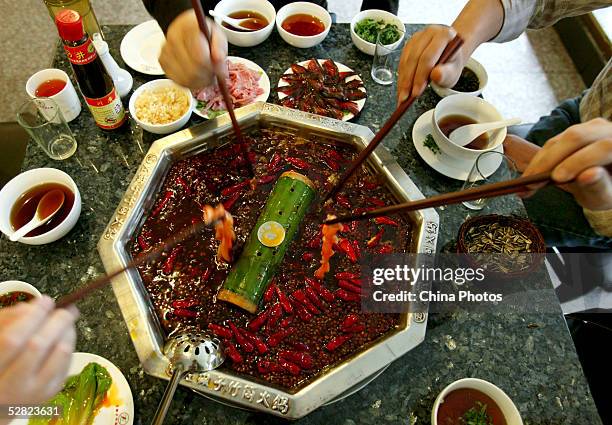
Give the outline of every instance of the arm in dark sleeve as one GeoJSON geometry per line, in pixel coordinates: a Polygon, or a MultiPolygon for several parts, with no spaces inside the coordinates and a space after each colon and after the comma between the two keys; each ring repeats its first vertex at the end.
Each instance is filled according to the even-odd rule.
{"type": "Polygon", "coordinates": [[[166,33],[169,25],[178,15],[187,10],[192,8],[190,0],[143,0],[144,5],[151,16],[157,20],[164,33],[166,33]]]}

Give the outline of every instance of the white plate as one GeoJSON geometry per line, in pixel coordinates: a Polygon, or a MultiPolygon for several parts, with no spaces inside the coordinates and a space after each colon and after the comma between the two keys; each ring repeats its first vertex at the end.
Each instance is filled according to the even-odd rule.
{"type": "Polygon", "coordinates": [[[131,68],[141,73],[151,75],[164,75],[164,72],[160,65],[158,60],[165,38],[163,31],[155,20],[151,20],[136,26],[127,33],[122,40],[120,47],[120,54],[126,64],[131,68]]]}
{"type": "MultiPolygon", "coordinates": [[[[106,368],[112,379],[112,384],[108,393],[111,398],[111,402],[117,402],[107,406],[100,408],[93,421],[93,425],[132,425],[134,420],[134,404],[131,390],[125,377],[119,369],[112,363],[108,360],[95,354],[77,352],[73,354],[68,373],[69,376],[79,374],[87,364],[93,362],[97,363],[106,368]]],[[[10,425],[27,425],[29,419],[17,419],[10,422],[10,425]]]]}
{"type": "MultiPolygon", "coordinates": [[[[352,69],[341,63],[334,61],[340,73],[341,72],[354,72],[352,69]]],[[[365,104],[366,98],[355,101],[357,105],[359,111],[361,111],[365,104]]],[[[363,82],[359,75],[356,75],[345,78],[345,83],[356,79],[363,82]]],[[[355,115],[351,113],[346,113],[341,120],[347,121],[353,118],[355,115]]],[[[290,84],[281,78],[278,83],[276,87],[284,87],[290,84]]],[[[279,101],[288,96],[285,93],[277,92],[279,101]]],[[[305,67],[310,61],[311,59],[297,63],[297,64],[305,67]]],[[[293,74],[291,67],[282,74],[293,74]]],[[[367,94],[365,87],[361,87],[358,89],[367,94]]],[[[321,65],[326,59],[317,59],[321,65]]]]}
{"type": "MultiPolygon", "coordinates": [[[[232,56],[228,56],[227,59],[234,63],[240,63],[244,65],[248,68],[255,71],[260,74],[259,85],[263,90],[264,92],[260,95],[254,99],[252,103],[257,102],[266,102],[270,94],[271,89],[270,80],[268,76],[262,68],[254,62],[244,58],[232,56]]],[[[196,106],[193,111],[196,114],[204,118],[208,119],[209,117],[208,113],[202,113],[200,109],[197,108],[197,104],[198,100],[196,98],[196,106]]]]}
{"type": "MultiPolygon", "coordinates": [[[[427,135],[433,133],[431,122],[432,122],[433,109],[424,113],[418,118],[413,127],[412,136],[413,142],[417,151],[423,160],[436,171],[448,177],[462,181],[466,180],[475,161],[467,161],[451,157],[442,151],[435,155],[424,143],[427,135]]],[[[496,157],[486,162],[482,170],[486,178],[491,175],[498,169],[502,161],[502,156],[494,156],[496,157]]],[[[503,153],[503,145],[501,145],[493,151],[503,153]]]]}

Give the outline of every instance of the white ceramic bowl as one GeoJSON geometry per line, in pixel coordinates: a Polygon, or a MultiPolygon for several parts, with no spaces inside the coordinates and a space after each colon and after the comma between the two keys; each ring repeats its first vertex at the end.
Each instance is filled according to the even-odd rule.
{"type": "Polygon", "coordinates": [[[27,293],[32,295],[37,298],[39,298],[42,296],[40,292],[35,287],[28,283],[21,281],[17,281],[13,280],[9,281],[0,282],[0,295],[4,295],[13,292],[18,291],[27,293]]]}
{"type": "Polygon", "coordinates": [[[477,91],[471,92],[462,92],[456,91],[450,88],[442,87],[431,81],[431,86],[434,91],[441,97],[445,97],[456,94],[462,93],[469,94],[473,96],[478,96],[482,93],[488,82],[488,75],[483,65],[474,59],[470,57],[467,62],[465,67],[471,70],[475,73],[479,80],[479,87],[477,91]]]}
{"type": "Polygon", "coordinates": [[[236,31],[222,26],[222,21],[219,17],[215,17],[215,21],[221,28],[230,43],[236,46],[243,47],[250,47],[258,45],[267,39],[270,35],[275,25],[276,13],[274,6],[268,0],[223,0],[215,6],[214,11],[227,16],[232,13],[243,11],[250,11],[257,12],[264,16],[268,21],[268,25],[260,30],[246,32],[236,31]]]}
{"type": "Polygon", "coordinates": [[[475,378],[465,378],[453,382],[443,389],[436,399],[432,410],[431,421],[432,425],[443,425],[438,423],[437,419],[439,406],[444,401],[444,397],[452,391],[463,388],[468,388],[478,390],[492,398],[502,411],[508,425],[524,425],[519,412],[515,405],[505,392],[495,385],[487,381],[475,378]]]}
{"type": "Polygon", "coordinates": [[[10,215],[12,207],[20,196],[27,191],[36,186],[45,183],[59,183],[64,185],[71,189],[74,194],[74,203],[68,215],[59,225],[47,232],[37,236],[20,238],[18,242],[30,245],[40,245],[50,243],[58,240],[67,234],[75,225],[80,215],[81,209],[81,198],[79,190],[72,178],[67,174],[57,169],[51,168],[37,168],[21,173],[8,182],[0,192],[0,231],[8,237],[13,231],[10,221],[10,215]]]}
{"type": "Polygon", "coordinates": [[[474,161],[482,152],[491,151],[499,147],[503,142],[507,133],[506,127],[490,132],[489,133],[489,145],[484,149],[474,149],[459,146],[452,142],[442,132],[438,124],[443,117],[451,115],[461,115],[469,117],[478,123],[502,120],[503,118],[497,109],[491,104],[478,97],[467,94],[459,94],[443,98],[436,106],[432,118],[432,135],[437,144],[442,151],[453,158],[468,161],[474,161]]]}
{"type": "Polygon", "coordinates": [[[132,118],[137,122],[140,127],[149,132],[156,134],[169,134],[177,131],[185,125],[188,121],[195,105],[195,101],[189,89],[178,85],[169,79],[157,79],[143,84],[134,91],[129,101],[129,110],[132,118]],[[171,87],[173,86],[179,88],[189,99],[190,105],[186,112],[178,119],[172,122],[164,124],[153,124],[142,121],[136,116],[135,105],[136,99],[146,90],[155,89],[165,87],[171,87]]]}
{"type": "Polygon", "coordinates": [[[388,23],[394,24],[401,32],[401,38],[396,42],[387,46],[389,50],[395,50],[401,43],[405,34],[405,26],[399,18],[391,13],[383,10],[371,9],[362,11],[353,18],[350,24],[350,32],[352,41],[357,48],[364,53],[370,55],[374,55],[376,47],[376,43],[371,43],[361,38],[355,31],[355,25],[364,19],[369,18],[376,20],[382,20],[388,23]]]}
{"type": "Polygon", "coordinates": [[[322,42],[328,34],[331,27],[332,21],[331,16],[326,9],[313,3],[305,2],[294,2],[286,5],[277,12],[276,19],[276,27],[282,39],[289,44],[298,48],[310,48],[322,42]],[[301,36],[290,33],[282,28],[283,21],[289,16],[302,13],[311,15],[320,19],[323,23],[325,27],[324,31],[313,36],[301,36]]]}

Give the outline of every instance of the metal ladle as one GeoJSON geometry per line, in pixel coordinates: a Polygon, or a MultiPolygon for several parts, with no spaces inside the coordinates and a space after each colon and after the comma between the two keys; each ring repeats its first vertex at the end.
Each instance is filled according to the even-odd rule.
{"type": "Polygon", "coordinates": [[[165,391],[152,423],[152,425],[162,425],[177,387],[181,379],[185,373],[200,373],[209,371],[218,368],[225,361],[225,355],[221,342],[216,338],[210,337],[209,335],[196,332],[185,332],[177,335],[169,339],[164,346],[164,354],[170,361],[173,367],[173,373],[170,381],[165,391]]]}

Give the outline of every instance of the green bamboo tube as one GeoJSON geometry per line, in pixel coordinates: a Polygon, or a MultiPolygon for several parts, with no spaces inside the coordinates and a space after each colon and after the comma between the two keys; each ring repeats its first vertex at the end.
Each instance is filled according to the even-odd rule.
{"type": "Polygon", "coordinates": [[[314,184],[305,176],[293,171],[289,171],[282,174],[277,181],[247,241],[239,259],[232,269],[217,296],[218,299],[234,304],[252,313],[256,312],[262,296],[283,259],[288,247],[291,243],[298,231],[299,227],[315,196],[314,184]],[[284,238],[273,241],[265,239],[264,232],[259,230],[263,224],[270,222],[278,222],[283,228],[273,227],[280,231],[284,230],[284,238]],[[265,245],[260,241],[260,237],[267,242],[265,245]],[[279,244],[276,246],[267,246],[271,244],[279,244]],[[263,233],[258,236],[258,230],[263,233]]]}

